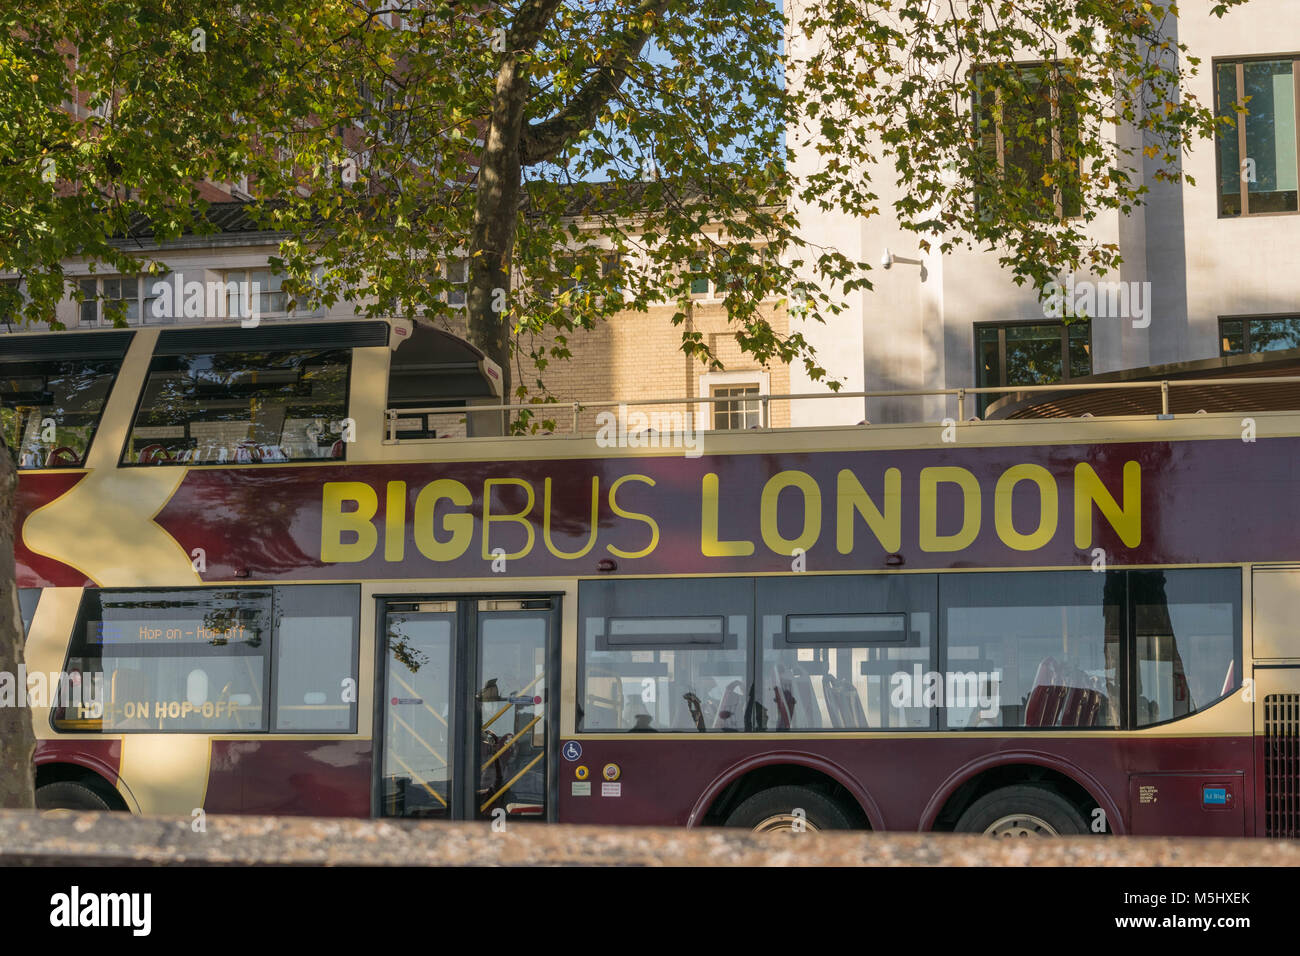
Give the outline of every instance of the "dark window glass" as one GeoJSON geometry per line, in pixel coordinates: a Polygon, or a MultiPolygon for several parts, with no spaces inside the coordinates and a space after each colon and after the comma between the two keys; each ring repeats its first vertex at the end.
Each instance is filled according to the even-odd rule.
{"type": "Polygon", "coordinates": [[[276,681],[274,730],[280,731],[317,732],[352,731],[356,728],[357,654],[359,593],[357,586],[308,586],[276,589],[276,622],[275,639],[276,681]]]}
{"type": "Polygon", "coordinates": [[[746,729],[749,700],[748,646],[754,587],[751,579],[581,582],[579,594],[580,631],[583,642],[579,729],[586,731],[736,731],[746,729]]]}
{"type": "Polygon", "coordinates": [[[1244,330],[1244,320],[1222,320],[1220,324],[1221,340],[1221,354],[1225,355],[1238,354],[1245,351],[1244,330]]]}
{"type": "Polygon", "coordinates": [[[1216,114],[1232,119],[1232,125],[1221,125],[1218,133],[1219,215],[1228,216],[1296,212],[1300,207],[1300,166],[1297,161],[1297,105],[1295,89],[1295,60],[1290,59],[1252,60],[1216,64],[1216,114]]]}
{"type": "Polygon", "coordinates": [[[1241,214],[1241,198],[1242,172],[1238,130],[1238,125],[1242,120],[1233,107],[1238,100],[1236,64],[1222,63],[1216,67],[1216,101],[1217,115],[1233,120],[1231,125],[1220,125],[1217,137],[1219,173],[1219,210],[1221,216],[1236,216],[1241,214]]]}
{"type": "Polygon", "coordinates": [[[755,728],[782,731],[932,728],[934,711],[913,691],[933,668],[935,585],[934,575],[884,576],[802,576],[762,579],[757,595],[762,641],[758,682],[759,692],[755,728]]]}
{"type": "Polygon", "coordinates": [[[1145,726],[1194,714],[1242,686],[1240,618],[1241,571],[1234,569],[1189,569],[1159,572],[1147,571],[1129,573],[1136,631],[1136,726],[1145,726]]]}
{"type": "MultiPolygon", "coordinates": [[[[1092,374],[1090,334],[1090,322],[1077,319],[1066,325],[1059,322],[1026,324],[986,325],[976,326],[976,381],[978,387],[1041,385],[1080,378],[1092,374]]],[[[982,416],[990,405],[1005,396],[996,392],[978,395],[978,411],[982,416]]]]}
{"type": "Polygon", "coordinates": [[[1252,320],[1250,324],[1250,341],[1251,351],[1257,352],[1300,348],[1300,318],[1286,318],[1284,319],[1270,319],[1252,320]]]}
{"type": "Polygon", "coordinates": [[[1071,322],[1067,329],[1068,341],[1068,348],[1069,378],[1085,377],[1091,374],[1090,325],[1085,321],[1071,322]]]}
{"type": "Polygon", "coordinates": [[[266,661],[272,623],[271,589],[195,589],[179,591],[86,591],[64,671],[82,690],[81,698],[60,700],[53,712],[53,725],[57,730],[78,732],[261,731],[267,729],[266,661]]]}
{"type": "Polygon", "coordinates": [[[155,355],[140,406],[123,460],[133,464],[170,464],[259,463],[344,458],[350,350],[340,349],[299,349],[274,351],[155,355]]]}
{"type": "Polygon", "coordinates": [[[1123,704],[1119,691],[1121,609],[1123,605],[1123,573],[1074,572],[978,573],[942,575],[939,586],[944,665],[924,690],[927,704],[945,709],[948,729],[1016,727],[1119,727],[1123,704]]]}
{"type": "Polygon", "coordinates": [[[1001,365],[999,342],[999,328],[985,326],[977,329],[977,383],[979,387],[994,387],[1002,384],[1001,365]]]}
{"type": "Polygon", "coordinates": [[[980,150],[980,171],[975,196],[982,215],[996,214],[991,204],[995,194],[990,181],[996,175],[1013,202],[1025,201],[1029,215],[1040,220],[1074,217],[1081,214],[1081,195],[1079,125],[1076,91],[1067,64],[998,64],[981,67],[975,75],[974,118],[980,150]]]}
{"type": "Polygon", "coordinates": [[[0,426],[6,443],[15,455],[20,469],[82,467],[120,363],[118,359],[73,359],[69,360],[0,361],[0,426]]]}
{"type": "Polygon", "coordinates": [[[41,593],[41,588],[21,588],[18,592],[23,634],[25,639],[29,630],[41,593]]]}
{"type": "Polygon", "coordinates": [[[1062,381],[1063,361],[1061,342],[1061,327],[1056,324],[1011,326],[1006,329],[1006,368],[1005,385],[1028,385],[1047,384],[1062,381]]]}
{"type": "Polygon", "coordinates": [[[1300,347],[1300,317],[1285,316],[1275,318],[1221,319],[1219,324],[1221,340],[1220,346],[1222,355],[1296,349],[1300,347]]]}
{"type": "Polygon", "coordinates": [[[1297,212],[1296,103],[1292,61],[1288,60],[1248,62],[1242,65],[1248,113],[1245,118],[1246,140],[1246,158],[1254,160],[1254,177],[1247,177],[1248,213],[1297,212]]]}

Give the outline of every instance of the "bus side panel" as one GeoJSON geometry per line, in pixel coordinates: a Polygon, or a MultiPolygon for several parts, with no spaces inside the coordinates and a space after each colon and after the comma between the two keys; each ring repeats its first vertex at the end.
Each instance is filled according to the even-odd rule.
{"type": "Polygon", "coordinates": [[[300,739],[259,740],[242,738],[213,741],[213,764],[220,758],[236,761],[242,773],[242,812],[285,815],[369,817],[371,813],[372,767],[372,741],[361,739],[300,739]]]}
{"type": "Polygon", "coordinates": [[[58,499],[84,478],[85,473],[53,473],[49,474],[21,474],[14,503],[15,557],[16,587],[78,587],[91,586],[95,583],[86,578],[85,574],[58,560],[32,551],[27,547],[22,533],[25,522],[32,513],[58,499]]]}
{"type": "MultiPolygon", "coordinates": [[[[946,794],[982,770],[1001,764],[1028,764],[1057,769],[1088,789],[1089,776],[1122,816],[1110,826],[1115,832],[1150,833],[1144,817],[1136,821],[1129,797],[1132,781],[1142,775],[1201,776],[1211,782],[1224,772],[1241,771],[1251,766],[1253,740],[1248,736],[1198,737],[1061,737],[1045,734],[1000,738],[977,737],[777,738],[768,741],[712,739],[656,740],[641,735],[627,740],[577,738],[583,751],[578,761],[559,761],[559,820],[566,823],[684,825],[700,797],[734,768],[769,753],[800,754],[843,769],[843,783],[856,783],[875,805],[887,830],[916,830],[927,824],[922,817],[935,795],[946,794]],[[604,786],[609,763],[617,766],[617,787],[604,786]],[[586,767],[587,786],[578,778],[578,767],[586,767]]],[[[1224,835],[1225,815],[1179,799],[1169,790],[1156,825],[1160,831],[1192,835],[1224,835]]],[[[1231,818],[1237,822],[1233,835],[1244,836],[1250,809],[1245,807],[1231,818]]]]}
{"type": "Polygon", "coordinates": [[[88,739],[83,738],[37,739],[33,763],[38,767],[53,764],[67,764],[82,767],[99,775],[114,787],[118,787],[121,762],[121,740],[114,738],[88,739]]]}

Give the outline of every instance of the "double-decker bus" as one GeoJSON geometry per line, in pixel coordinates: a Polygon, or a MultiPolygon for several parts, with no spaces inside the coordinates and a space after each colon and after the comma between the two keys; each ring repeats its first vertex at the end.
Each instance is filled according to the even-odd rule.
{"type": "Polygon", "coordinates": [[[940,830],[1015,836],[1083,833],[1295,836],[1299,812],[1300,640],[1300,414],[1237,414],[713,431],[692,451],[666,433],[475,438],[493,370],[468,352],[440,365],[429,361],[432,330],[395,322],[330,321],[295,325],[12,334],[0,341],[0,399],[6,440],[20,464],[16,556],[27,673],[0,685],[0,703],[32,708],[38,805],[162,814],[257,813],[800,829],[940,830]]]}

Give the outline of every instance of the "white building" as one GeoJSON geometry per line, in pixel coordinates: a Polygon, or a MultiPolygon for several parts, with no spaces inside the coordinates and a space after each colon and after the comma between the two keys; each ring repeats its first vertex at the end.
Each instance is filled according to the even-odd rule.
{"type": "MultiPolygon", "coordinates": [[[[1150,164],[1142,171],[1150,191],[1147,204],[1128,216],[1101,216],[1090,229],[1103,240],[1120,244],[1123,268],[1106,276],[1074,276],[1075,281],[1150,283],[1150,322],[1098,317],[1066,334],[1056,320],[1045,317],[1038,290],[1013,284],[992,253],[968,250],[945,255],[918,252],[916,235],[902,231],[889,215],[898,192],[891,169],[879,167],[871,174],[881,213],[869,219],[800,209],[805,233],[857,260],[872,263],[874,290],[851,294],[843,314],[801,328],[817,349],[824,367],[847,391],[973,387],[978,385],[1029,384],[1300,346],[1300,210],[1297,205],[1297,86],[1300,78],[1300,8],[1295,0],[1253,0],[1220,19],[1210,15],[1211,0],[1181,2],[1176,36],[1202,61],[1190,91],[1204,104],[1232,102],[1244,81],[1251,91],[1250,118],[1224,142],[1196,141],[1182,168],[1197,185],[1156,183],[1150,164]],[[897,263],[887,271],[879,267],[886,250],[925,264],[897,263]],[[1238,166],[1243,158],[1254,159],[1253,182],[1247,182],[1238,166]],[[1037,371],[1026,376],[1023,363],[1033,357],[1037,371]]],[[[937,419],[957,413],[955,396],[906,399],[848,399],[795,403],[791,420],[797,425],[937,419]]],[[[792,393],[826,390],[799,368],[791,369],[792,393]]],[[[796,171],[806,174],[820,159],[805,152],[796,157],[796,171]]],[[[978,409],[972,396],[964,408],[968,418],[978,409]]]]}

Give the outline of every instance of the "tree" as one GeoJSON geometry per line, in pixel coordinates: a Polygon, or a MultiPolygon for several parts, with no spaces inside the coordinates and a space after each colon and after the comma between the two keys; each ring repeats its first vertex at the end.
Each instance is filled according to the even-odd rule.
{"type": "MultiPolygon", "coordinates": [[[[144,219],[160,238],[211,229],[198,183],[251,177],[260,222],[289,234],[273,264],[290,274],[289,292],[326,303],[352,298],[370,315],[417,314],[450,323],[461,316],[447,301],[467,261],[467,336],[516,380],[508,395],[526,396],[524,359],[537,368],[567,355],[567,334],[621,311],[676,300],[678,324],[686,319],[693,266],[721,285],[738,344],[761,361],[801,362],[814,380],[825,376],[799,329],[779,335],[760,303],[778,294],[804,322],[832,317],[850,292],[869,289],[868,268],[805,233],[800,208],[879,214],[878,177],[895,176],[904,188],[891,212],[926,250],[978,243],[995,249],[1015,280],[1040,287],[1065,270],[1113,268],[1120,251],[1087,232],[1098,214],[1140,206],[1153,179],[1178,179],[1181,153],[1221,121],[1186,92],[1196,63],[1167,31],[1175,4],[1140,0],[955,0],[939,10],[928,0],[812,0],[780,9],[768,0],[490,0],[473,4],[366,0],[67,0],[11,6],[0,16],[0,272],[17,273],[20,284],[0,287],[0,312],[42,321],[71,289],[64,268],[72,256],[119,273],[147,272],[152,263],[118,239],[144,219]],[[542,332],[553,340],[545,349],[511,352],[517,334],[542,332]],[[1031,71],[1007,65],[1028,59],[1042,61],[1031,71]]],[[[683,350],[717,365],[701,335],[683,330],[683,350]]],[[[1224,0],[1207,11],[1218,17],[1245,0],[1224,0]]]]}

